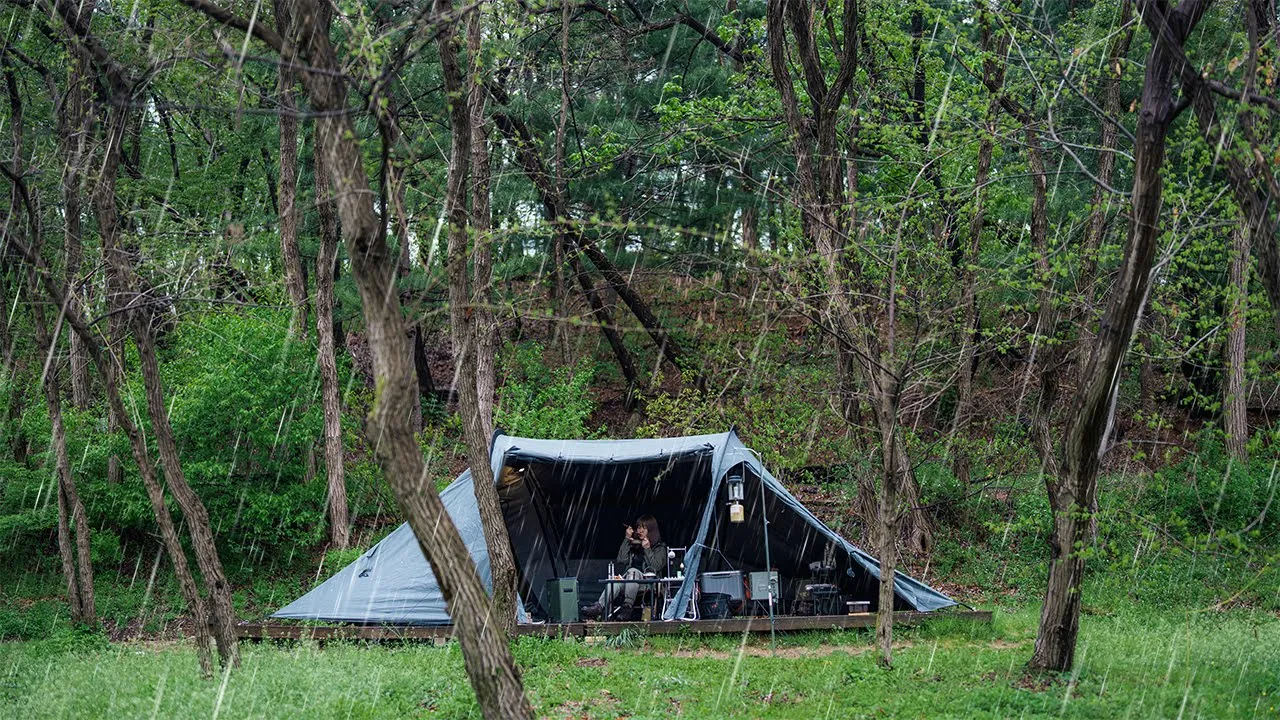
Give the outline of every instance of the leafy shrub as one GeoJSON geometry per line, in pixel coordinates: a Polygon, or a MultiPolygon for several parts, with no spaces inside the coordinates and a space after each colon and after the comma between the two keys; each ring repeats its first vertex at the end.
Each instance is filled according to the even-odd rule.
{"type": "Polygon", "coordinates": [[[1195,440],[1196,451],[1176,463],[1162,467],[1152,475],[1150,485],[1143,494],[1140,510],[1157,520],[1193,532],[1210,532],[1216,530],[1238,530],[1252,526],[1263,530],[1280,528],[1280,512],[1269,512],[1269,507],[1280,493],[1280,471],[1276,470],[1280,459],[1255,453],[1246,464],[1230,460],[1225,449],[1220,431],[1213,427],[1201,433],[1195,440]]]}
{"type": "MultiPolygon", "coordinates": [[[[230,567],[235,559],[283,552],[317,543],[324,534],[325,486],[323,479],[323,457],[316,444],[322,436],[323,420],[313,347],[287,337],[288,313],[266,308],[232,313],[208,312],[185,321],[165,338],[161,369],[172,425],[179,444],[184,473],[208,509],[230,567]],[[311,482],[303,482],[312,471],[319,477],[311,482]]],[[[115,523],[144,532],[151,528],[150,508],[138,482],[132,481],[113,487],[93,482],[93,489],[110,502],[93,503],[115,523]]],[[[138,407],[145,407],[141,378],[133,372],[128,389],[138,407]]]]}
{"type": "Polygon", "coordinates": [[[546,362],[543,347],[536,343],[524,343],[514,347],[503,360],[503,381],[495,414],[495,424],[514,435],[554,439],[568,439],[589,437],[599,433],[588,430],[586,422],[596,406],[589,390],[595,372],[583,361],[573,367],[552,368],[546,362]]]}
{"type": "Polygon", "coordinates": [[[683,388],[677,394],[663,393],[649,400],[646,408],[647,420],[636,432],[641,437],[718,433],[734,428],[745,443],[760,453],[767,467],[778,473],[811,465],[817,460],[836,458],[846,461],[851,455],[848,441],[842,436],[834,436],[826,430],[826,424],[835,419],[825,401],[815,402],[813,397],[797,391],[809,378],[792,371],[777,378],[775,387],[765,390],[759,382],[756,388],[739,392],[702,390],[695,386],[691,373],[686,373],[683,388]],[[792,387],[792,392],[782,392],[781,387],[792,387]]]}

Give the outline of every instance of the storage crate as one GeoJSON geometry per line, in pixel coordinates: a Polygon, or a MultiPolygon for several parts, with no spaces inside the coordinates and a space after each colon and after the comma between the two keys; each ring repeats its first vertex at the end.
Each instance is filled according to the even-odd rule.
{"type": "Polygon", "coordinates": [[[726,594],[732,600],[741,602],[744,598],[744,591],[743,576],[741,571],[723,571],[721,572],[707,572],[700,575],[700,587],[703,594],[716,593],[726,594]]]}

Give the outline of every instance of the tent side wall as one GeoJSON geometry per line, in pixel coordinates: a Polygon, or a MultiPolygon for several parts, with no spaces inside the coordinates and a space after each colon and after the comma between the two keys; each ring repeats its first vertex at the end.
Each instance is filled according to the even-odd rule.
{"type": "MultiPolygon", "coordinates": [[[[411,528],[406,522],[348,566],[309,592],[273,614],[272,618],[333,621],[372,624],[434,625],[451,623],[442,592],[411,528]]],[[[492,583],[488,554],[470,474],[467,470],[441,493],[441,499],[464,541],[487,589],[492,583]]]]}

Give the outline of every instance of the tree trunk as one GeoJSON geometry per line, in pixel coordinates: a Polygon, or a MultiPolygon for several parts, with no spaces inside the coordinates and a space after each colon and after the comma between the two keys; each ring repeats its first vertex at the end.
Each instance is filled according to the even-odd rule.
{"type": "Polygon", "coordinates": [[[892,649],[894,590],[894,579],[897,554],[897,536],[898,500],[897,496],[899,455],[896,445],[896,430],[893,426],[896,416],[896,412],[890,414],[888,426],[881,426],[881,435],[890,439],[882,444],[882,458],[883,468],[878,517],[879,561],[880,576],[876,636],[880,651],[879,663],[887,667],[892,666],[892,649]]]}
{"type": "Polygon", "coordinates": [[[239,659],[229,585],[224,574],[205,507],[185,480],[162,391],[150,325],[151,311],[139,304],[148,302],[149,293],[144,291],[129,258],[119,243],[119,226],[116,208],[116,184],[121,162],[121,140],[131,112],[127,107],[116,106],[110,113],[106,128],[106,145],[99,179],[93,197],[105,262],[123,296],[119,299],[125,320],[129,326],[139,354],[149,414],[166,480],[181,509],[191,536],[197,562],[209,594],[210,614],[221,663],[230,666],[238,665],[239,659]]]}
{"type": "MultiPolygon", "coordinates": [[[[514,632],[516,601],[516,575],[515,560],[497,492],[489,452],[492,418],[481,415],[479,366],[482,302],[477,293],[488,284],[488,279],[477,277],[473,284],[468,277],[468,170],[472,157],[472,105],[466,83],[467,78],[457,56],[458,33],[450,26],[439,37],[439,55],[449,104],[451,143],[445,195],[445,214],[449,221],[447,267],[449,282],[449,305],[458,380],[459,412],[462,420],[474,490],[489,552],[493,585],[491,622],[509,636],[514,632]]],[[[451,5],[447,0],[437,0],[437,13],[447,12],[451,5]]],[[[477,248],[489,242],[488,234],[476,233],[477,248]]]]}
{"type": "Polygon", "coordinates": [[[322,405],[324,417],[324,436],[329,532],[329,544],[332,549],[347,549],[350,542],[350,521],[344,471],[340,394],[336,365],[336,350],[333,320],[335,300],[334,291],[334,270],[337,253],[338,229],[327,161],[316,147],[313,157],[313,170],[320,228],[320,241],[316,264],[316,317],[318,348],[318,362],[321,379],[322,405]]]}
{"type": "Polygon", "coordinates": [[[420,397],[434,397],[436,393],[434,382],[427,356],[423,337],[424,333],[422,327],[415,327],[412,332],[412,339],[414,347],[414,359],[415,373],[420,397]]]}
{"type": "Polygon", "coordinates": [[[753,205],[747,205],[742,210],[742,229],[743,243],[746,250],[751,253],[759,252],[760,247],[758,221],[758,208],[753,205]]]}
{"type": "MultiPolygon", "coordinates": [[[[979,316],[976,294],[977,270],[980,257],[982,230],[985,218],[984,202],[992,159],[999,107],[999,100],[994,97],[988,105],[986,131],[979,146],[974,183],[974,203],[969,229],[968,243],[961,258],[961,293],[960,308],[962,313],[961,342],[957,372],[957,395],[953,428],[954,447],[952,468],[957,479],[966,487],[971,481],[972,462],[968,446],[973,400],[973,386],[979,316]]],[[[1008,33],[1001,33],[998,39],[993,39],[990,13],[984,9],[979,12],[982,51],[995,54],[983,62],[984,83],[994,96],[1003,91],[1004,70],[1008,46],[1008,33]]]]}
{"type": "MultiPolygon", "coordinates": [[[[166,549],[172,559],[181,592],[193,616],[197,655],[202,675],[207,678],[212,676],[212,662],[210,652],[209,620],[164,499],[163,491],[156,478],[143,436],[130,418],[121,399],[117,363],[104,352],[104,348],[85,320],[76,298],[55,280],[40,255],[18,238],[10,237],[11,244],[16,247],[39,278],[51,303],[60,308],[66,321],[80,338],[103,381],[112,417],[126,433],[166,549]]],[[[108,139],[118,139],[118,125],[109,125],[108,139]]],[[[113,311],[121,302],[118,296],[110,295],[113,311]]],[[[102,229],[114,232],[113,222],[102,229]]]]}
{"type": "Polygon", "coordinates": [[[1080,387],[1076,393],[1061,455],[1060,477],[1045,476],[1054,522],[1050,540],[1050,569],[1031,668],[1064,672],[1072,667],[1079,624],[1080,588],[1085,558],[1077,549],[1087,546],[1089,522],[1080,522],[1096,504],[1096,479],[1116,384],[1150,285],[1150,273],[1159,236],[1165,139],[1176,112],[1172,80],[1183,69],[1181,46],[1212,0],[1185,0],[1170,12],[1152,2],[1144,2],[1139,12],[1154,39],[1147,61],[1135,142],[1131,220],[1125,252],[1098,335],[1093,340],[1080,387]]]}
{"type": "MultiPolygon", "coordinates": [[[[42,304],[34,301],[37,285],[34,269],[28,267],[25,274],[31,305],[37,348],[43,361],[42,377],[51,429],[49,452],[52,456],[57,481],[58,503],[57,538],[68,591],[68,601],[73,621],[90,626],[97,624],[95,605],[89,531],[85,510],[79,498],[71,469],[62,417],[62,403],[58,381],[57,351],[62,325],[60,315],[51,337],[42,304]]],[[[43,248],[43,232],[38,197],[32,197],[22,177],[26,162],[23,143],[24,121],[23,105],[17,84],[9,66],[4,65],[4,78],[11,110],[9,119],[12,138],[12,166],[9,220],[5,223],[5,235],[18,234],[21,224],[14,221],[24,209],[36,253],[43,248]]],[[[71,113],[83,125],[83,103],[71,113]]],[[[66,276],[74,283],[75,276],[69,257],[66,276]]],[[[12,348],[5,348],[6,355],[11,356],[12,348]]],[[[79,83],[74,71],[71,79],[79,83]]]]}
{"type": "MultiPolygon", "coordinates": [[[[43,385],[51,428],[50,451],[53,460],[58,492],[58,512],[57,535],[59,551],[68,591],[68,599],[72,621],[91,626],[97,622],[94,604],[93,572],[90,551],[90,536],[84,507],[80,501],[71,469],[62,417],[61,398],[57,374],[58,363],[55,358],[57,337],[50,337],[41,303],[32,302],[32,306],[37,346],[42,358],[48,358],[43,385]]],[[[29,274],[29,288],[33,296],[36,288],[33,274],[29,274]]]]}
{"type": "Polygon", "coordinates": [[[861,21],[856,4],[846,2],[840,18],[843,35],[837,54],[838,69],[830,82],[810,28],[817,8],[805,2],[769,3],[766,20],[770,70],[779,93],[796,161],[795,200],[801,216],[801,233],[816,266],[812,272],[826,283],[825,306],[814,308],[842,347],[841,364],[852,358],[860,381],[869,398],[881,432],[882,452],[894,452],[894,463],[900,470],[895,491],[899,505],[906,499],[910,510],[900,527],[910,548],[926,553],[932,545],[931,521],[917,501],[913,475],[901,471],[911,467],[895,418],[884,417],[899,410],[893,398],[901,392],[900,378],[907,376],[908,366],[889,368],[895,357],[895,276],[891,272],[887,288],[861,288],[863,274],[852,254],[845,251],[851,228],[841,225],[852,221],[853,189],[846,185],[848,175],[847,156],[838,149],[840,111],[857,71],[857,30],[861,21]],[[795,50],[809,96],[807,115],[802,113],[787,50],[795,50]],[[884,307],[870,309],[860,298],[870,296],[887,297],[884,307]],[[786,27],[789,23],[796,40],[795,48],[788,48],[786,27]]]}
{"type": "Polygon", "coordinates": [[[610,311],[604,303],[588,273],[584,269],[579,254],[575,252],[570,255],[570,265],[596,320],[597,325],[612,350],[622,372],[627,386],[623,407],[628,410],[633,409],[640,387],[640,376],[632,356],[618,332],[610,311]]]}
{"type": "MultiPolygon", "coordinates": [[[[350,115],[346,111],[346,90],[329,36],[330,20],[326,6],[314,0],[291,0],[294,27],[289,47],[276,38],[276,48],[287,53],[295,46],[308,67],[302,77],[317,116],[316,142],[332,174],[331,182],[365,315],[377,389],[369,416],[369,436],[378,438],[375,454],[441,586],[462,649],[464,664],[485,718],[529,718],[533,715],[504,635],[496,627],[488,598],[463,541],[433,486],[426,481],[424,462],[409,425],[415,379],[398,294],[394,292],[394,262],[372,207],[369,180],[363,169],[362,156],[350,115]]],[[[201,0],[185,0],[209,15],[226,18],[224,11],[201,0]]]]}
{"type": "MultiPolygon", "coordinates": [[[[280,63],[278,73],[279,137],[279,231],[286,286],[292,307],[290,326],[290,337],[305,340],[307,335],[307,296],[298,242],[297,182],[298,174],[298,125],[296,105],[294,96],[295,80],[294,71],[285,63],[280,63]]],[[[286,0],[274,0],[276,22],[282,32],[286,32],[289,24],[289,9],[286,0]]]]}
{"type": "Polygon", "coordinates": [[[149,415],[166,481],[181,509],[190,533],[198,567],[204,580],[209,598],[210,616],[221,663],[225,666],[239,666],[238,642],[234,628],[236,623],[231,602],[231,588],[222,567],[207,510],[198,496],[186,481],[179,457],[176,440],[170,427],[148,315],[141,312],[131,320],[134,340],[138,350],[149,415]]]}
{"type": "Polygon", "coordinates": [[[471,13],[467,26],[467,42],[472,74],[468,86],[469,106],[471,182],[470,187],[472,204],[470,220],[476,242],[473,254],[473,312],[477,353],[476,360],[477,410],[486,438],[492,437],[496,383],[497,322],[493,284],[493,249],[491,191],[491,171],[488,129],[485,114],[487,96],[483,89],[481,55],[483,8],[471,13]]]}
{"type": "Polygon", "coordinates": [[[1245,373],[1246,353],[1246,316],[1248,293],[1249,236],[1245,229],[1237,228],[1232,234],[1232,248],[1228,282],[1230,297],[1230,307],[1227,318],[1228,330],[1225,352],[1226,378],[1223,409],[1223,418],[1227,449],[1233,458],[1242,463],[1247,461],[1248,426],[1247,421],[1247,390],[1245,373]]]}
{"type": "MultiPolygon", "coordinates": [[[[63,96],[59,121],[61,151],[65,161],[62,174],[62,189],[64,228],[64,248],[66,259],[66,275],[69,291],[77,292],[78,276],[83,258],[81,194],[85,161],[87,155],[91,120],[91,89],[88,85],[90,61],[83,50],[69,43],[68,52],[71,61],[66,91],[63,96]]],[[[73,406],[79,410],[87,410],[90,402],[90,384],[87,358],[78,337],[73,332],[70,337],[70,374],[73,406]]],[[[81,5],[80,14],[84,22],[88,22],[96,6],[96,0],[87,0],[81,5]]]]}

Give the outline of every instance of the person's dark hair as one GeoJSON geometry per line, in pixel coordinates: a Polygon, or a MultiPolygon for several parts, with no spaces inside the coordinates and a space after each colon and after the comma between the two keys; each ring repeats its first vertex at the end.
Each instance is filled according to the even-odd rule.
{"type": "Polygon", "coordinates": [[[651,547],[662,544],[662,538],[656,518],[653,515],[647,514],[638,518],[636,522],[637,527],[642,526],[646,528],[647,534],[651,547]]]}

